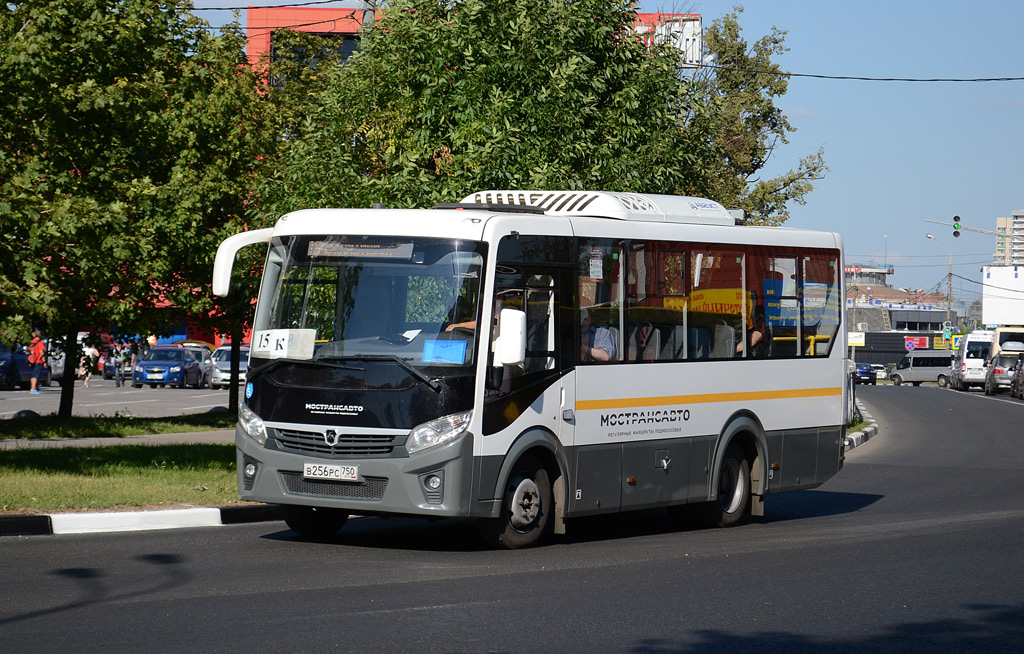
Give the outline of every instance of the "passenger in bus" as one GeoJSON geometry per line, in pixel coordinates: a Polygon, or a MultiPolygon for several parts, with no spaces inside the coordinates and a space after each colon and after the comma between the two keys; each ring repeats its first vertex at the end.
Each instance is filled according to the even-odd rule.
{"type": "MultiPolygon", "coordinates": [[[[766,338],[766,321],[763,308],[757,307],[754,311],[752,326],[747,333],[747,356],[751,358],[762,358],[768,356],[768,342],[766,338]]],[[[737,343],[736,350],[737,356],[742,356],[744,346],[744,342],[737,343]]]]}
{"type": "Polygon", "coordinates": [[[581,361],[608,361],[614,358],[616,351],[615,340],[610,330],[603,327],[594,327],[591,323],[588,309],[584,308],[581,311],[581,361]]]}

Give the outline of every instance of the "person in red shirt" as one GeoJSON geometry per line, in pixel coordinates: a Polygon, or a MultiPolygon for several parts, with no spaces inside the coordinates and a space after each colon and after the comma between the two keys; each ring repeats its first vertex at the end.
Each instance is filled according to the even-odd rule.
{"type": "Polygon", "coordinates": [[[29,354],[27,358],[28,363],[32,366],[32,375],[30,381],[30,393],[35,394],[42,393],[38,389],[38,383],[46,364],[46,347],[43,337],[42,331],[38,328],[33,328],[33,338],[29,346],[29,354]]]}

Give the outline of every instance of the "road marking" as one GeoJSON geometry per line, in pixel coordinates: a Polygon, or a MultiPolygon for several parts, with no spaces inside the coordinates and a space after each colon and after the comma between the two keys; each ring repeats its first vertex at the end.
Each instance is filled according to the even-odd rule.
{"type": "Polygon", "coordinates": [[[75,407],[85,407],[106,406],[112,404],[133,404],[155,402],[160,401],[156,399],[148,399],[146,400],[138,400],[122,402],[105,402],[89,403],[83,404],[75,403],[75,407]]]}

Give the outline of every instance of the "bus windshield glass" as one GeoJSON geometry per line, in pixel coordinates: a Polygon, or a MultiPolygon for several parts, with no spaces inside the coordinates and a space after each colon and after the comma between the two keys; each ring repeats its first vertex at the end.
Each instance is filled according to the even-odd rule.
{"type": "Polygon", "coordinates": [[[271,244],[254,325],[250,371],[277,359],[321,365],[359,365],[358,361],[392,361],[407,369],[437,368],[430,375],[454,374],[473,366],[485,245],[476,242],[426,238],[334,235],[330,236],[299,236],[276,238],[271,244]]]}

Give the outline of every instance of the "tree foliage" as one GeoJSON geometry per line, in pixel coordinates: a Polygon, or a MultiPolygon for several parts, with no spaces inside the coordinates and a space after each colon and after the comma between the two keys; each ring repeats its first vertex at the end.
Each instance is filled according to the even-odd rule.
{"type": "Polygon", "coordinates": [[[704,99],[704,112],[694,116],[688,127],[707,134],[714,145],[711,159],[704,163],[708,171],[704,186],[693,189],[699,194],[713,198],[727,206],[745,208],[755,223],[781,224],[789,217],[789,202],[803,204],[815,181],[822,178],[828,170],[821,149],[801,159],[797,167],[774,179],[762,180],[758,175],[780,144],[787,144],[787,134],[795,130],[774,101],[787,92],[788,79],[772,58],[786,51],[784,43],[785,32],[773,28],[771,33],[748,45],[742,35],[738,19],[742,9],[737,7],[735,11],[713,22],[704,32],[706,50],[717,56],[710,74],[699,79],[704,99]]]}
{"type": "Polygon", "coordinates": [[[188,14],[191,4],[177,6],[156,0],[25,0],[0,7],[0,75],[5,81],[0,103],[0,253],[0,331],[7,342],[23,340],[34,323],[71,340],[78,329],[117,326],[124,332],[149,334],[166,314],[155,310],[170,303],[184,310],[205,312],[214,308],[208,290],[213,252],[224,233],[240,229],[252,170],[266,146],[259,87],[241,55],[245,40],[237,28],[213,37],[204,22],[188,14]]]}
{"type": "Polygon", "coordinates": [[[324,85],[300,110],[276,173],[261,189],[262,218],[267,220],[284,211],[308,206],[368,206],[377,201],[399,206],[424,206],[454,200],[484,188],[583,188],[668,193],[704,174],[694,166],[700,160],[684,127],[680,106],[699,100],[692,93],[694,86],[676,76],[677,53],[664,46],[650,47],[631,31],[636,17],[631,2],[602,0],[468,0],[456,4],[445,0],[402,0],[391,4],[363,40],[361,51],[345,64],[319,63],[324,85]]]}

